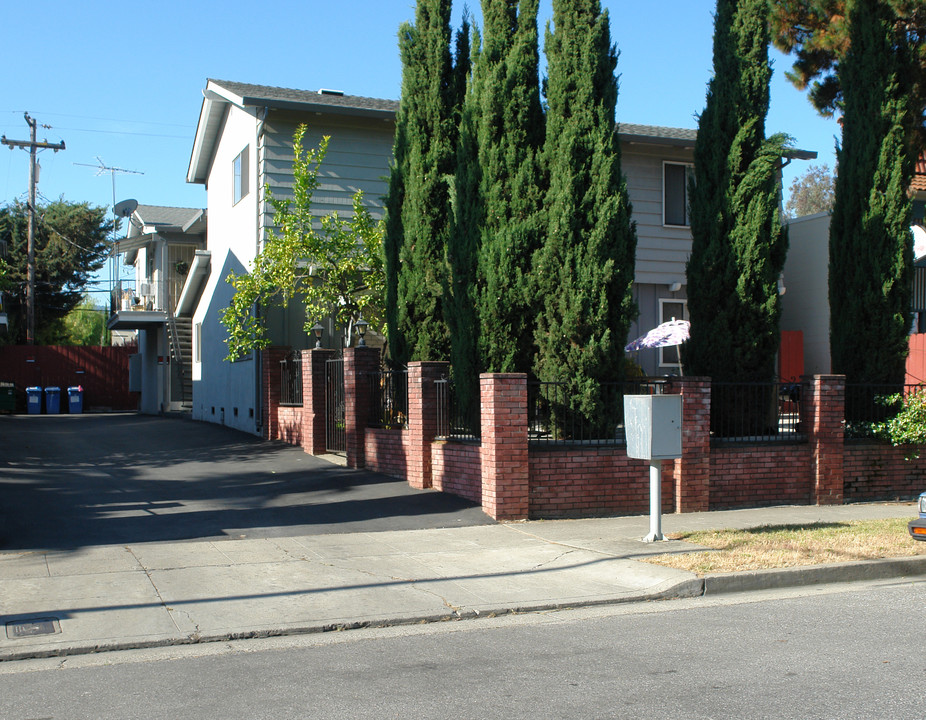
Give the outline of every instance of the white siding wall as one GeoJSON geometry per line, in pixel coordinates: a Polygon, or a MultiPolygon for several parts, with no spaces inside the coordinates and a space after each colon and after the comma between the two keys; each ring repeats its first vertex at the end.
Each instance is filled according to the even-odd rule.
{"type": "Polygon", "coordinates": [[[228,304],[233,292],[226,279],[231,269],[239,273],[247,268],[256,254],[257,240],[257,121],[255,115],[232,106],[226,118],[207,181],[208,224],[207,247],[212,253],[210,274],[200,302],[193,316],[193,324],[202,323],[200,362],[193,362],[193,419],[222,424],[250,433],[257,433],[258,403],[255,355],[234,363],[227,361],[226,331],[220,321],[220,313],[228,304]],[[249,149],[248,194],[234,205],[234,160],[247,145],[249,149]]]}

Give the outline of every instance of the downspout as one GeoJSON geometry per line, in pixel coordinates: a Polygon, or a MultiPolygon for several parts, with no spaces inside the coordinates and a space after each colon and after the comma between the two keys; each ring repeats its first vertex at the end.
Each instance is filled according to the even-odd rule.
{"type": "MultiPolygon", "coordinates": [[[[255,151],[256,179],[255,195],[256,207],[256,236],[255,258],[261,247],[262,214],[262,201],[263,185],[262,181],[263,169],[261,145],[264,132],[264,122],[269,112],[269,108],[265,106],[257,112],[255,151]]],[[[254,405],[255,419],[255,428],[259,436],[263,437],[263,403],[262,353],[259,349],[254,351],[255,391],[254,405]]],[[[255,305],[255,315],[259,320],[261,316],[261,307],[259,301],[255,305]]]]}

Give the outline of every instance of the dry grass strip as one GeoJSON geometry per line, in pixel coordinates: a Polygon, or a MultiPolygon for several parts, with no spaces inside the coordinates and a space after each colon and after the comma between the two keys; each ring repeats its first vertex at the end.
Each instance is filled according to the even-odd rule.
{"type": "Polygon", "coordinates": [[[744,530],[701,531],[673,534],[666,537],[709,548],[693,552],[661,555],[645,558],[649,562],[701,574],[799,566],[919,555],[926,554],[926,542],[912,540],[907,531],[907,519],[884,519],[800,525],[765,526],[744,530]]]}

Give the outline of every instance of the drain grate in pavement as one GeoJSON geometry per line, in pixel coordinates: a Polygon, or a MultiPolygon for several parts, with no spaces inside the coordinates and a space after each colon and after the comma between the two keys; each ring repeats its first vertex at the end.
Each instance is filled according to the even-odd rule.
{"type": "Polygon", "coordinates": [[[34,636],[52,634],[56,634],[61,632],[59,620],[53,617],[46,617],[44,618],[38,618],[7,622],[6,625],[6,632],[8,639],[15,639],[34,636]]]}

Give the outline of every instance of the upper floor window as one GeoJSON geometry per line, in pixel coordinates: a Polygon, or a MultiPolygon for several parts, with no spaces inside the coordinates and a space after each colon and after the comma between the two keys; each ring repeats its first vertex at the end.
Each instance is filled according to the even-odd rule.
{"type": "Polygon", "coordinates": [[[236,204],[249,193],[248,183],[249,173],[249,146],[246,146],[241,152],[233,161],[234,175],[234,204],[236,204]]]}
{"type": "Polygon", "coordinates": [[[693,175],[693,165],[687,164],[664,162],[664,190],[663,197],[664,225],[681,226],[690,226],[688,188],[689,180],[693,175]]]}

